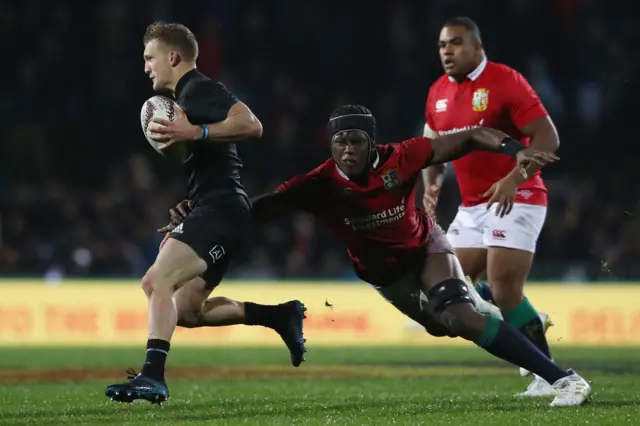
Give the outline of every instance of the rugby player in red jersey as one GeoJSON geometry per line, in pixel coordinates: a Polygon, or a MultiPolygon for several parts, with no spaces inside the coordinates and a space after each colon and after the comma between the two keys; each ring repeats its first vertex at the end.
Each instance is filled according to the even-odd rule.
{"type": "MultiPolygon", "coordinates": [[[[547,191],[540,175],[540,164],[531,164],[524,174],[519,172],[514,159],[491,152],[474,152],[453,162],[463,202],[446,234],[455,249],[465,274],[476,284],[478,292],[500,308],[505,321],[522,332],[541,351],[551,358],[544,331],[551,323],[547,315],[538,312],[524,295],[524,287],[534,256],[537,241],[545,220],[547,208],[547,191]],[[489,287],[478,281],[486,271],[489,287]]],[[[441,59],[445,74],[431,86],[426,103],[425,136],[446,135],[484,126],[498,129],[528,146],[541,151],[554,152],[559,146],[558,135],[553,123],[538,96],[520,73],[504,65],[489,61],[485,55],[478,27],[470,18],[462,17],[448,20],[441,30],[439,42],[441,59]]],[[[428,212],[434,213],[446,166],[441,164],[424,170],[424,205],[428,212]]],[[[554,394],[551,385],[537,376],[521,396],[541,396],[554,394]]],[[[528,371],[521,369],[522,375],[529,375],[528,371]]]]}
{"type": "MultiPolygon", "coordinates": [[[[542,166],[557,159],[553,154],[528,149],[502,132],[493,129],[479,128],[433,139],[415,138],[399,143],[375,145],[376,121],[367,108],[355,105],[339,107],[332,115],[329,122],[332,158],[307,174],[295,176],[273,192],[254,198],[252,213],[259,221],[278,217],[294,210],[305,210],[323,222],[331,233],[346,246],[358,276],[370,284],[386,299],[407,316],[420,324],[433,336],[458,336],[473,342],[495,356],[534,372],[552,383],[557,392],[551,406],[572,406],[581,404],[591,395],[590,385],[572,370],[563,370],[541,352],[516,329],[493,315],[479,313],[479,305],[484,302],[467,284],[459,263],[442,229],[421,209],[417,209],[414,194],[416,184],[424,167],[457,159],[474,150],[485,150],[512,156],[520,167],[527,167],[533,163],[542,166]]],[[[173,225],[182,219],[172,217],[173,225]]]]}

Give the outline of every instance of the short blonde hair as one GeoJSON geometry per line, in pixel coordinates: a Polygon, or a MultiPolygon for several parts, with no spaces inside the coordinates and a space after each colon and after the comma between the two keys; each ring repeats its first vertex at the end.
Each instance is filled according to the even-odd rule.
{"type": "Polygon", "coordinates": [[[167,23],[159,21],[151,24],[147,27],[143,39],[144,45],[153,40],[157,39],[178,51],[183,58],[188,61],[196,61],[199,51],[198,44],[194,35],[186,26],[176,23],[167,23]]]}

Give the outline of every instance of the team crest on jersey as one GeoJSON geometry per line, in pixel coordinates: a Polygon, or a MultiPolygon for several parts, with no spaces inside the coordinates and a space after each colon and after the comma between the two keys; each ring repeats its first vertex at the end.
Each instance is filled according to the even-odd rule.
{"type": "Polygon", "coordinates": [[[478,112],[482,112],[486,110],[488,106],[488,89],[481,88],[476,90],[473,94],[472,103],[472,107],[473,111],[478,112]]]}
{"type": "Polygon", "coordinates": [[[400,185],[401,181],[398,175],[398,169],[393,168],[382,171],[382,177],[384,184],[385,189],[389,190],[400,185]]]}

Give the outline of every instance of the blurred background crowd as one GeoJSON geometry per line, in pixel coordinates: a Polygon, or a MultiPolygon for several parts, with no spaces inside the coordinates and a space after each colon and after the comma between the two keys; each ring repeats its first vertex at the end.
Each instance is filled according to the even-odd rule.
{"type": "MultiPolygon", "coordinates": [[[[450,16],[467,15],[479,22],[488,57],[521,70],[538,92],[560,130],[562,161],[543,172],[550,191],[550,208],[532,273],[534,278],[573,281],[625,279],[640,279],[640,185],[631,136],[639,90],[634,78],[640,70],[640,30],[630,2],[574,0],[403,0],[366,2],[277,0],[189,0],[95,0],[91,2],[29,0],[20,2],[0,2],[0,31],[8,83],[0,93],[0,110],[3,120],[0,154],[0,275],[139,277],[154,260],[162,236],[155,231],[168,220],[167,209],[185,196],[185,185],[179,165],[157,155],[146,142],[140,129],[139,112],[143,101],[152,95],[151,84],[143,72],[142,37],[146,24],[159,19],[179,21],[192,28],[200,44],[199,69],[219,78],[259,116],[266,130],[261,141],[238,147],[244,162],[243,182],[251,196],[272,189],[294,174],[304,172],[327,158],[330,152],[322,131],[331,108],[345,102],[366,104],[378,118],[379,142],[395,141],[422,133],[425,96],[431,83],[442,74],[436,45],[440,26],[450,16]]],[[[353,278],[345,252],[310,217],[301,214],[256,230],[253,251],[233,272],[241,278],[353,278]]],[[[449,224],[460,201],[454,176],[449,176],[437,215],[444,226],[449,224]]]]}

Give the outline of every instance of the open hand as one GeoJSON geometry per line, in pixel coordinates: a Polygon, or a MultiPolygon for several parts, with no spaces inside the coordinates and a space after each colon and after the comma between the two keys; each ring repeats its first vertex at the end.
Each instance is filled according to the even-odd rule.
{"type": "Polygon", "coordinates": [[[483,194],[483,197],[490,197],[490,198],[487,204],[487,210],[489,210],[494,203],[498,203],[496,210],[496,216],[504,217],[505,215],[509,214],[513,206],[517,192],[518,184],[509,176],[504,178],[493,184],[489,190],[483,194]]]}
{"type": "Polygon", "coordinates": [[[526,149],[519,151],[516,155],[518,166],[520,173],[525,180],[528,179],[528,175],[527,168],[531,165],[536,165],[536,171],[548,164],[560,160],[555,154],[551,152],[537,151],[527,147],[526,149]]]}

